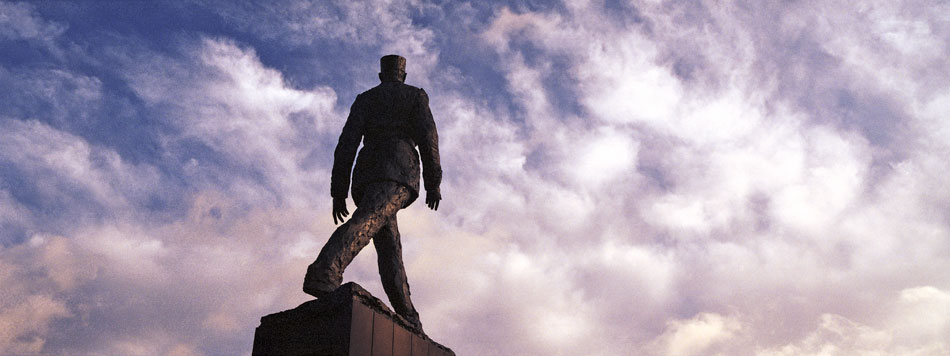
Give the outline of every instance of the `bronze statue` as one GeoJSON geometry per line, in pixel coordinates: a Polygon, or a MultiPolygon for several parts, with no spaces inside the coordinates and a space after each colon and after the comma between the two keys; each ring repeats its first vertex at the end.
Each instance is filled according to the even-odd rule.
{"type": "Polygon", "coordinates": [[[404,84],[406,59],[397,55],[386,55],[380,61],[379,85],[358,95],[353,104],[335,149],[331,180],[331,191],[334,223],[342,222],[349,213],[345,202],[350,181],[351,169],[361,138],[363,142],[352,173],[352,194],[356,207],[352,217],[334,231],[315,261],[308,268],[303,287],[304,292],[319,298],[327,295],[341,285],[344,270],[353,259],[372,239],[378,254],[378,263],[382,284],[395,312],[422,331],[421,323],[410,299],[409,286],[402,261],[400,237],[397,226],[396,215],[399,210],[408,206],[419,196],[420,156],[428,207],[436,211],[441,200],[440,187],[442,173],[439,158],[437,129],[428,105],[428,96],[423,89],[404,84]]]}

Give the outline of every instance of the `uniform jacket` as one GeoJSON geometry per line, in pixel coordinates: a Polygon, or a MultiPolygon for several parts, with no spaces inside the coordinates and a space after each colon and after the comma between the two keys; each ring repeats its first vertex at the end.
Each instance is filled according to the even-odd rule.
{"type": "Polygon", "coordinates": [[[331,181],[331,196],[335,198],[346,198],[353,161],[361,140],[363,144],[352,172],[352,195],[358,207],[366,184],[379,181],[393,181],[410,188],[411,197],[405,206],[409,206],[419,195],[420,155],[425,189],[429,191],[438,191],[442,179],[436,126],[428,105],[428,97],[424,90],[396,81],[386,81],[373,88],[358,95],[352,106],[335,150],[331,181]]]}

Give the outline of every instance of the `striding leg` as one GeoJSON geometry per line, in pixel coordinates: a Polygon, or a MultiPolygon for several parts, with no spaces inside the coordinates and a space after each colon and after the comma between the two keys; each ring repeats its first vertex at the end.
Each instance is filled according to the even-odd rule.
{"type": "Polygon", "coordinates": [[[408,189],[395,183],[387,182],[373,183],[366,188],[361,203],[348,221],[336,229],[322,249],[317,258],[308,268],[303,287],[304,292],[319,298],[328,294],[341,285],[344,271],[360,251],[381,228],[387,224],[404,205],[409,196],[408,189]]]}
{"type": "Polygon", "coordinates": [[[422,332],[422,327],[417,313],[411,301],[409,286],[402,259],[400,236],[395,215],[389,222],[379,230],[373,238],[378,257],[378,266],[382,284],[392,306],[396,313],[402,316],[422,332]]]}

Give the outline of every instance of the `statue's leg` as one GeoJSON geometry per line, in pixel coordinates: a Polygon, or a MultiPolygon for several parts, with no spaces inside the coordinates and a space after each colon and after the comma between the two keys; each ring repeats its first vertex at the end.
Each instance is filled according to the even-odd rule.
{"type": "Polygon", "coordinates": [[[400,236],[395,216],[393,216],[389,223],[380,229],[373,239],[378,257],[378,266],[382,284],[393,308],[397,313],[405,318],[421,331],[421,323],[417,313],[411,301],[409,286],[402,259],[400,236]]]}
{"type": "Polygon", "coordinates": [[[322,249],[317,258],[308,268],[303,287],[304,292],[319,297],[326,295],[341,285],[345,268],[349,265],[362,248],[366,246],[370,240],[406,202],[409,196],[408,189],[395,183],[383,182],[370,185],[366,189],[360,205],[348,221],[336,229],[322,249]]]}

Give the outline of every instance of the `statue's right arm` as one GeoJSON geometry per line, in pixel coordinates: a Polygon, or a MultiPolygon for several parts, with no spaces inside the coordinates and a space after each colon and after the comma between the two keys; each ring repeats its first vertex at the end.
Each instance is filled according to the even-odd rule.
{"type": "Polygon", "coordinates": [[[343,129],[334,152],[334,161],[331,176],[331,196],[335,199],[345,199],[348,195],[350,180],[350,176],[354,159],[363,134],[363,125],[364,121],[363,108],[359,95],[351,107],[350,112],[343,129]]]}

